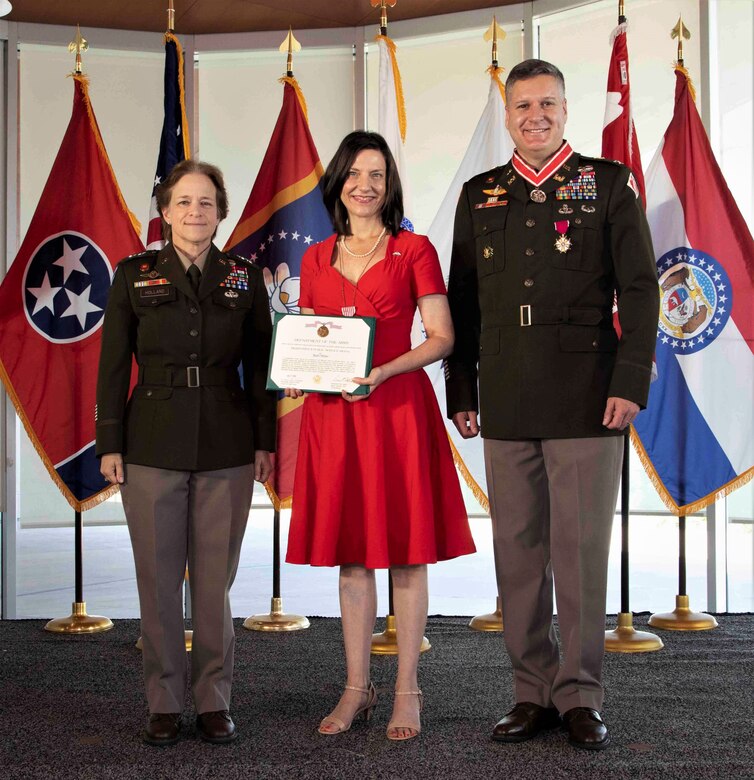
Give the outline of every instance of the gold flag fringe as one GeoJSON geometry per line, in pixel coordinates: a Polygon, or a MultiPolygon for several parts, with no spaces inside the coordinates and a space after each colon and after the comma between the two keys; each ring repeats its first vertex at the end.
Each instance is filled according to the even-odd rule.
{"type": "Polygon", "coordinates": [[[492,79],[497,84],[504,107],[506,104],[504,84],[501,78],[503,68],[490,65],[486,70],[492,79]]]}
{"type": "Polygon", "coordinates": [[[680,506],[675,502],[656,471],[640,439],[633,426],[631,426],[631,440],[644,469],[653,485],[657,491],[660,498],[671,513],[677,516],[684,515],[689,515],[700,511],[746,484],[754,478],[754,466],[708,495],[689,504],[680,506]]]}
{"type": "Polygon", "coordinates": [[[52,479],[70,506],[76,511],[83,512],[98,505],[119,491],[119,487],[115,485],[110,485],[92,496],[82,501],[78,501],[58,474],[35,433],[6,370],[4,363],[0,359],[0,378],[22,424],[34,448],[40,457],[44,466],[52,479]]]}
{"type": "Polygon", "coordinates": [[[72,78],[80,84],[88,117],[90,121],[90,126],[103,161],[109,171],[116,194],[123,210],[128,216],[137,235],[141,234],[141,226],[135,215],[128,209],[111,165],[92,109],[88,91],[89,83],[88,77],[82,74],[70,74],[72,78]]]}
{"type": "Polygon", "coordinates": [[[465,482],[484,511],[488,514],[490,513],[490,507],[488,497],[484,492],[471,474],[448,433],[448,441],[450,445],[454,462],[461,474],[465,482]]]}
{"type": "Polygon", "coordinates": [[[684,75],[687,81],[689,92],[693,101],[696,102],[696,91],[692,80],[690,76],[689,72],[686,67],[676,62],[674,65],[674,70],[678,71],[684,75]]]}
{"type": "Polygon", "coordinates": [[[404,96],[400,72],[398,66],[396,53],[397,49],[396,44],[387,36],[379,35],[374,39],[384,41],[388,49],[391,59],[396,95],[397,109],[401,139],[405,144],[407,122],[404,96]]]}
{"type": "Polygon", "coordinates": [[[277,80],[281,83],[287,83],[293,88],[301,106],[301,107],[308,125],[308,111],[306,101],[302,91],[295,77],[290,77],[286,76],[277,80]]]}
{"type": "Polygon", "coordinates": [[[164,38],[166,43],[170,41],[174,42],[176,46],[178,57],[179,98],[181,110],[181,118],[182,138],[184,150],[184,158],[189,160],[191,155],[190,150],[189,128],[186,110],[185,95],[185,90],[184,57],[182,47],[177,37],[171,32],[166,32],[164,38]]]}

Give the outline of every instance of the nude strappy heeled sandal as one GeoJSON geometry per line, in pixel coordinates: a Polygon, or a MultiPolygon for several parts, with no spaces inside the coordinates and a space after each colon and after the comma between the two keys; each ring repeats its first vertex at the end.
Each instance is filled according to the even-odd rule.
{"type": "MultiPolygon", "coordinates": [[[[402,725],[392,721],[388,724],[386,736],[389,740],[396,741],[405,741],[417,737],[421,731],[421,726],[406,725],[402,725]],[[415,732],[407,736],[399,736],[396,732],[400,729],[406,729],[415,732]]],[[[394,695],[417,695],[419,703],[419,711],[421,714],[423,707],[423,695],[421,690],[413,691],[395,691],[394,695]]]]}
{"type": "Polygon", "coordinates": [[[346,690],[353,690],[367,695],[367,700],[364,706],[357,710],[354,714],[350,722],[346,724],[345,722],[331,714],[325,717],[321,722],[318,728],[319,733],[325,735],[333,735],[343,733],[349,730],[353,722],[359,715],[363,713],[364,720],[368,722],[371,718],[373,710],[377,702],[377,694],[373,683],[370,683],[367,689],[348,685],[344,686],[346,690]],[[333,731],[323,730],[323,726],[331,723],[338,727],[338,731],[333,731]]]}

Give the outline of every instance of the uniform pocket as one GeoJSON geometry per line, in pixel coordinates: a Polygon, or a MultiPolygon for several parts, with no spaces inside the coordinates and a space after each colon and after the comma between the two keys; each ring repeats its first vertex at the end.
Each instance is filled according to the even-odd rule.
{"type": "Polygon", "coordinates": [[[559,344],[561,352],[589,352],[593,353],[604,352],[617,352],[618,338],[616,332],[612,329],[603,329],[598,327],[563,324],[559,326],[559,344]]]}
{"type": "MultiPolygon", "coordinates": [[[[601,263],[602,219],[598,208],[590,202],[571,201],[565,202],[560,201],[554,213],[554,225],[566,218],[569,224],[565,234],[571,243],[567,251],[561,252],[555,249],[553,263],[555,267],[579,271],[596,271],[601,263]],[[558,209],[569,210],[565,214],[558,209]],[[586,211],[581,209],[591,209],[586,211]]],[[[557,230],[553,235],[553,244],[557,237],[557,230]]]]}
{"type": "Polygon", "coordinates": [[[476,220],[474,225],[475,235],[475,248],[477,272],[479,278],[505,269],[505,229],[508,211],[507,206],[499,209],[492,209],[495,213],[476,220]]]}
{"type": "Polygon", "coordinates": [[[137,385],[133,391],[133,398],[136,400],[165,400],[171,398],[173,394],[173,388],[168,386],[159,386],[137,385]]]}
{"type": "Polygon", "coordinates": [[[248,310],[252,305],[252,298],[251,293],[247,290],[239,290],[221,287],[213,291],[212,296],[212,300],[214,304],[219,305],[227,309],[238,310],[248,310]]]}
{"type": "Polygon", "coordinates": [[[483,329],[480,335],[480,356],[496,355],[500,353],[500,329],[495,327],[491,328],[483,329]]]}
{"type": "Polygon", "coordinates": [[[152,307],[176,301],[177,297],[177,291],[175,287],[171,285],[155,285],[138,288],[137,293],[137,302],[140,307],[152,307]]]}

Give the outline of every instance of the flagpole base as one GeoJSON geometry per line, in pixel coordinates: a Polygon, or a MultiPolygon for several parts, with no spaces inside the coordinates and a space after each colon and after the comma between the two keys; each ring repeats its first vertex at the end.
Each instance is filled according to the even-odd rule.
{"type": "MultiPolygon", "coordinates": [[[[377,655],[398,655],[397,634],[395,620],[395,616],[388,614],[386,617],[385,630],[380,633],[373,634],[371,642],[371,653],[377,655]]],[[[426,637],[423,637],[420,649],[420,653],[424,653],[431,649],[431,645],[426,637]]]]}
{"type": "Polygon", "coordinates": [[[86,602],[72,602],[72,615],[67,617],[50,620],[44,627],[46,631],[64,634],[90,634],[103,632],[112,629],[114,625],[112,621],[106,617],[86,614],[86,602]]]}
{"type": "Polygon", "coordinates": [[[619,613],[617,629],[605,631],[605,650],[609,652],[637,653],[658,651],[664,647],[664,642],[657,636],[649,632],[638,631],[633,628],[633,613],[619,613]]]}
{"type": "Polygon", "coordinates": [[[502,632],[504,628],[500,597],[498,595],[496,605],[496,610],[492,613],[475,616],[469,623],[469,627],[473,630],[485,632],[502,632]]]}
{"type": "Polygon", "coordinates": [[[280,632],[307,629],[310,625],[310,621],[306,617],[298,615],[284,613],[282,609],[282,598],[272,597],[271,602],[271,610],[269,614],[260,614],[248,617],[243,623],[243,627],[249,630],[262,631],[275,631],[280,632]]]}
{"type": "MultiPolygon", "coordinates": [[[[184,639],[186,652],[192,652],[192,644],[193,632],[190,630],[184,630],[184,639]]],[[[140,651],[144,650],[143,649],[143,644],[142,639],[140,636],[134,646],[140,651]]]]}
{"type": "Polygon", "coordinates": [[[712,615],[692,611],[689,607],[689,595],[676,595],[676,609],[670,613],[653,614],[648,621],[650,626],[660,629],[694,631],[709,630],[719,626],[716,620],[712,615]]]}

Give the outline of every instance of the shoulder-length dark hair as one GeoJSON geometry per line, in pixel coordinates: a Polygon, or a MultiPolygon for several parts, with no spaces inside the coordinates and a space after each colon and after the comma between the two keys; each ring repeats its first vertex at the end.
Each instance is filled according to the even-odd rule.
{"type": "MultiPolygon", "coordinates": [[[[193,159],[186,159],[176,164],[162,183],[158,186],[155,194],[162,227],[164,241],[170,241],[172,237],[172,229],[163,217],[163,210],[169,206],[174,188],[181,178],[188,174],[201,174],[207,176],[212,182],[215,188],[218,219],[221,221],[227,217],[229,207],[227,193],[222,172],[216,165],[193,159]]],[[[213,239],[217,232],[216,228],[213,239]]]]}
{"type": "Polygon", "coordinates": [[[326,170],[322,179],[323,200],[337,234],[349,236],[351,232],[346,208],[340,198],[342,190],[355,159],[361,151],[371,149],[379,151],[384,157],[386,164],[386,192],[381,214],[382,222],[394,237],[399,232],[404,213],[403,209],[402,188],[395,160],[384,138],[377,133],[360,130],[349,134],[344,138],[326,170]]]}

